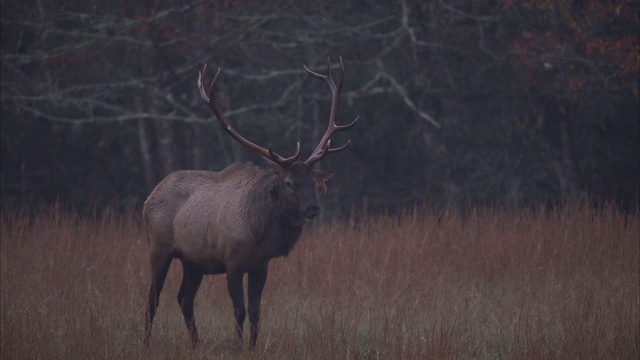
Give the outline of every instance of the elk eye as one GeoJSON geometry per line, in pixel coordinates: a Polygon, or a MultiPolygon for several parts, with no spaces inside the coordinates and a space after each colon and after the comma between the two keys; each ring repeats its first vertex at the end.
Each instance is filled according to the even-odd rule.
{"type": "Polygon", "coordinates": [[[290,179],[286,179],[285,182],[285,186],[290,189],[293,189],[294,188],[293,183],[290,179]]]}

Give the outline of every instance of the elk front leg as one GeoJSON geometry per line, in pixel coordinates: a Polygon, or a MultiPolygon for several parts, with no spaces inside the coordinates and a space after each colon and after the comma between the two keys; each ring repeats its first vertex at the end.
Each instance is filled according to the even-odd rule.
{"type": "Polygon", "coordinates": [[[250,347],[251,349],[255,348],[258,332],[258,325],[260,317],[260,309],[261,295],[266,281],[268,270],[266,264],[263,268],[250,271],[248,277],[248,307],[250,326],[250,347]]]}
{"type": "Polygon", "coordinates": [[[202,280],[203,274],[185,262],[183,260],[183,278],[177,299],[183,314],[184,319],[192,340],[192,344],[194,347],[198,344],[199,340],[197,329],[194,318],[194,300],[202,280]]]}
{"type": "Polygon", "coordinates": [[[242,347],[243,325],[245,319],[246,313],[244,301],[243,282],[243,273],[235,270],[227,270],[227,285],[229,294],[233,303],[234,315],[236,322],[236,339],[237,345],[240,349],[242,347]]]}

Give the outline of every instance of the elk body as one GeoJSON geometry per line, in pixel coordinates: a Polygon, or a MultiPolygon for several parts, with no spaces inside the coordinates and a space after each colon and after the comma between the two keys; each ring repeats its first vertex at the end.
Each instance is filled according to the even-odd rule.
{"type": "Polygon", "coordinates": [[[194,299],[204,274],[226,274],[228,291],[232,301],[238,345],[242,343],[243,326],[246,315],[244,299],[243,276],[248,272],[248,310],[250,326],[250,347],[255,347],[257,338],[261,295],[266,280],[269,261],[274,258],[287,255],[299,239],[305,220],[315,218],[320,213],[315,194],[326,190],[326,183],[334,174],[313,169],[313,164],[323,159],[327,154],[338,152],[346,148],[350,142],[339,148],[330,148],[330,137],[337,132],[352,127],[358,119],[346,125],[336,125],[337,106],[344,75],[344,66],[340,58],[341,75],[338,87],[331,79],[329,59],[325,76],[304,68],[309,74],[326,82],[332,91],[332,102],[328,128],[317,147],[307,160],[299,161],[300,145],[293,157],[284,158],[274,152],[270,146],[263,148],[242,137],[230,124],[215,101],[214,91],[221,72],[217,72],[207,93],[203,86],[206,64],[198,79],[200,94],[229,135],[244,146],[268,159],[268,166],[263,168],[247,163],[236,163],[219,172],[201,171],[178,171],[170,174],[156,186],[144,204],[143,219],[150,246],[151,272],[152,276],[146,315],[144,343],[148,344],[160,294],[170,265],[174,258],[179,258],[183,267],[183,277],[177,298],[194,346],[199,340],[194,317],[194,299]]]}

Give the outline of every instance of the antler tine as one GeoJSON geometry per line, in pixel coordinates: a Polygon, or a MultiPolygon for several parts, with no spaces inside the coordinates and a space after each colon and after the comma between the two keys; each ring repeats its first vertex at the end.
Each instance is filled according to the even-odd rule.
{"type": "Polygon", "coordinates": [[[339,57],[341,72],[338,87],[334,82],[331,76],[330,65],[330,58],[327,58],[327,74],[323,75],[310,70],[305,65],[304,68],[308,73],[314,77],[324,81],[328,84],[332,93],[332,103],[330,112],[328,128],[316,148],[307,160],[303,162],[309,166],[322,159],[329,153],[335,153],[343,150],[350,144],[350,140],[343,146],[335,148],[330,148],[330,138],[337,132],[351,128],[358,121],[359,117],[356,117],[351,123],[344,125],[336,125],[336,120],[339,98],[342,88],[344,76],[344,65],[341,57],[339,57]]]}
{"type": "MultiPolygon", "coordinates": [[[[199,74],[197,83],[201,97],[211,108],[210,99],[213,98],[215,103],[215,96],[214,91],[221,73],[221,68],[218,69],[211,84],[209,88],[208,95],[204,88],[203,81],[206,77],[206,73],[208,65],[204,64],[203,70],[199,71],[199,74]]],[[[217,106],[216,103],[212,105],[217,106]]]]}
{"type": "Polygon", "coordinates": [[[285,168],[290,166],[297,161],[300,155],[300,144],[298,141],[296,153],[292,157],[284,158],[273,151],[271,143],[266,149],[246,139],[235,130],[225,116],[215,100],[215,88],[222,70],[219,68],[210,85],[208,95],[205,91],[203,81],[206,76],[207,65],[205,64],[202,71],[199,74],[197,83],[201,97],[211,110],[219,121],[225,131],[234,139],[244,146],[260,155],[273,161],[285,168]]]}
{"type": "MultiPolygon", "coordinates": [[[[199,75],[198,77],[197,84],[201,98],[208,104],[210,100],[206,93],[205,93],[202,80],[206,77],[207,64],[205,64],[202,70],[199,71],[199,75]]],[[[215,76],[214,79],[215,81],[215,76]]]]}
{"type": "Polygon", "coordinates": [[[340,78],[337,89],[339,93],[341,92],[343,83],[344,75],[344,66],[343,61],[341,56],[339,57],[340,67],[340,78]]]}

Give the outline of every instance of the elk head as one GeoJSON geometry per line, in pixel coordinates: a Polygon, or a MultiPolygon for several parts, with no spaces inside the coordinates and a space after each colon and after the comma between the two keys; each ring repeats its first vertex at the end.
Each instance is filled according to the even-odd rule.
{"type": "Polygon", "coordinates": [[[334,173],[313,169],[313,165],[324,158],[327,154],[341,152],[349,145],[350,140],[342,146],[331,148],[331,137],[337,132],[351,128],[357,122],[358,116],[350,123],[345,125],[337,125],[336,120],[339,98],[343,84],[344,72],[344,65],[340,57],[341,76],[337,87],[332,78],[330,70],[331,60],[327,58],[327,74],[323,75],[310,70],[304,65],[305,71],[315,78],[325,81],[333,94],[328,127],[319,143],[308,159],[299,162],[300,152],[300,142],[297,143],[297,150],[293,156],[285,158],[274,152],[271,143],[265,148],[246,139],[236,131],[224,115],[215,99],[215,89],[221,73],[221,69],[218,70],[207,92],[203,85],[203,81],[206,76],[207,64],[199,74],[198,85],[201,97],[209,107],[219,121],[223,129],[234,139],[245,147],[267,159],[274,176],[274,182],[269,193],[296,224],[304,224],[304,218],[312,219],[320,213],[314,193],[327,193],[326,182],[333,177],[334,173]]]}

